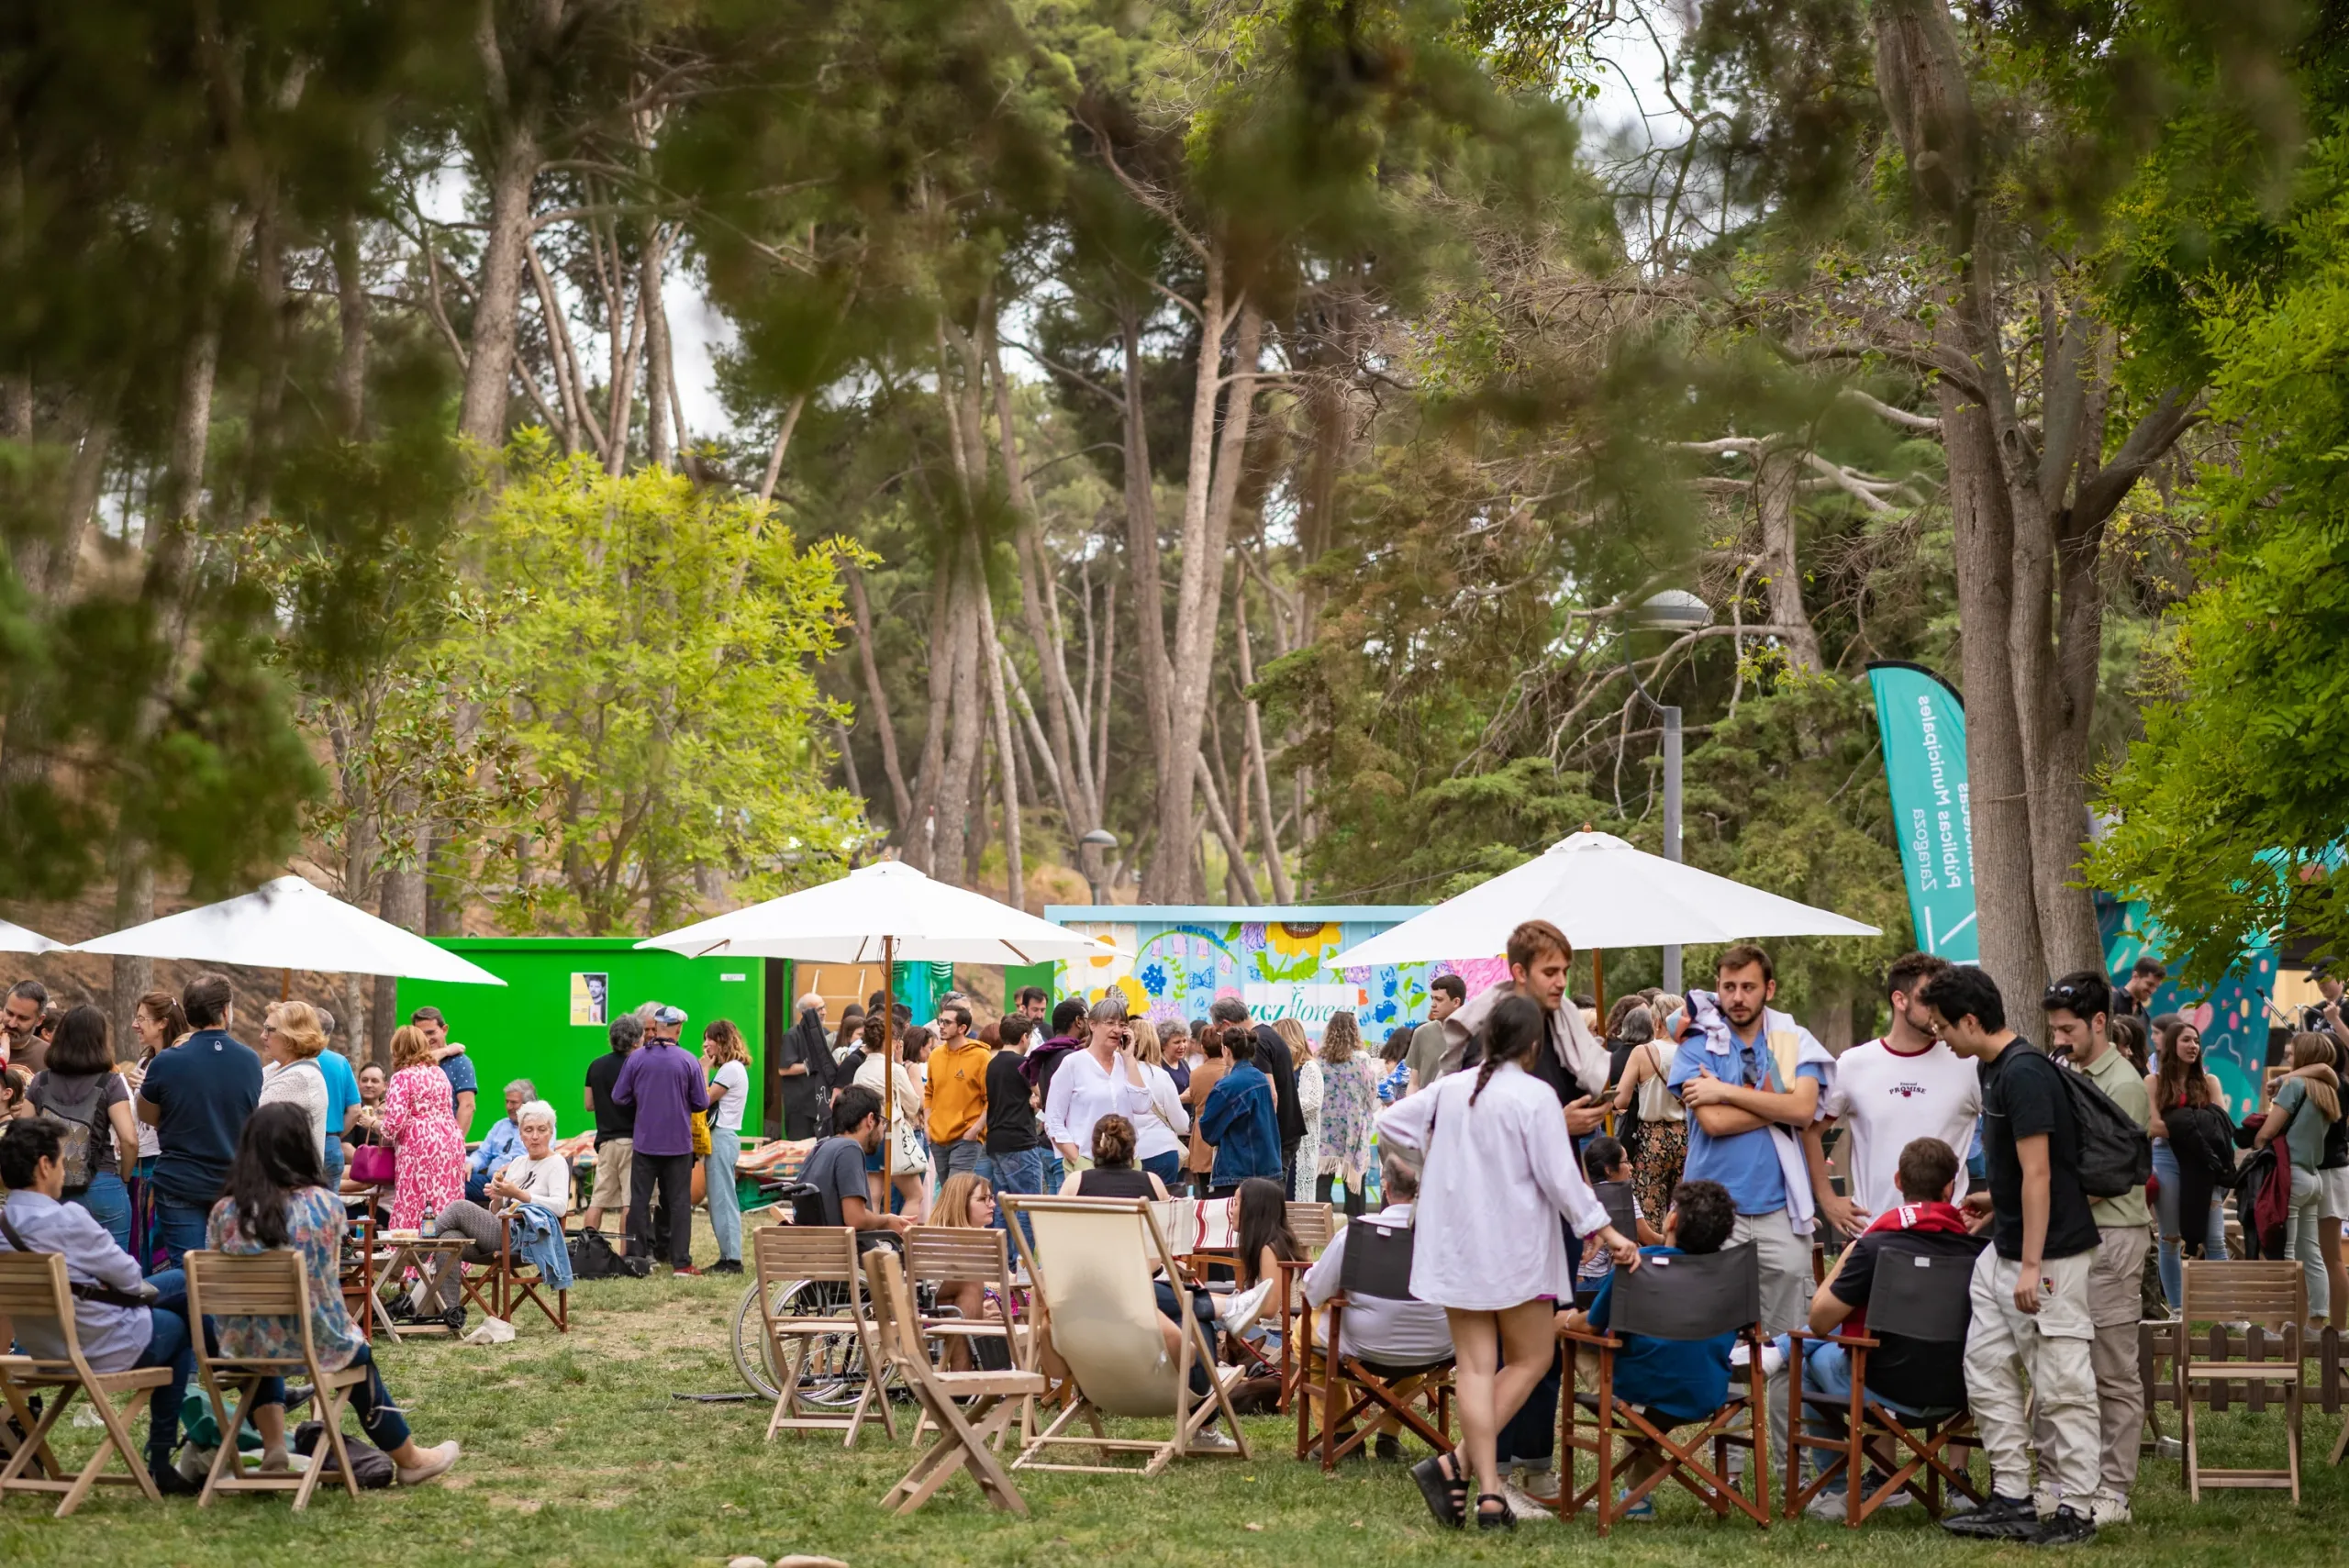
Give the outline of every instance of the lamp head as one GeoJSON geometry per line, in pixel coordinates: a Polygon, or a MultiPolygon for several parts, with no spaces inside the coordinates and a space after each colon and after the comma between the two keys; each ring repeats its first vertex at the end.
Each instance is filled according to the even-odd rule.
{"type": "Polygon", "coordinates": [[[1712,617],[1710,606],[1698,595],[1684,590],[1667,589],[1650,597],[1639,606],[1635,613],[1634,625],[1641,629],[1672,632],[1684,635],[1702,628],[1710,623],[1712,617]]]}
{"type": "Polygon", "coordinates": [[[1080,844],[1105,849],[1115,849],[1119,841],[1115,834],[1103,828],[1097,828],[1083,834],[1079,840],[1080,844]]]}

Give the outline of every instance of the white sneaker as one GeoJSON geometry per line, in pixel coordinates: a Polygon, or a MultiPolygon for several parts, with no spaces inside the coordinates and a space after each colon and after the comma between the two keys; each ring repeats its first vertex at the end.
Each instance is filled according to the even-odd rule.
{"type": "Polygon", "coordinates": [[[403,1466],[397,1468],[396,1474],[399,1484],[404,1486],[418,1485],[436,1478],[453,1467],[461,1454],[461,1445],[456,1440],[451,1440],[423,1451],[426,1462],[414,1467],[403,1466]]]}
{"type": "Polygon", "coordinates": [[[1847,1493],[1842,1490],[1829,1490],[1819,1493],[1805,1507],[1805,1514],[1811,1518],[1823,1522],[1840,1525],[1847,1523],[1849,1516],[1847,1493]]]}
{"type": "Polygon", "coordinates": [[[1216,1319],[1226,1331],[1236,1334],[1243,1331],[1257,1319],[1269,1297],[1274,1282],[1268,1277],[1248,1290],[1231,1294],[1220,1298],[1216,1308],[1216,1319]]]}
{"type": "Polygon", "coordinates": [[[1192,1435],[1186,1441],[1187,1451],[1212,1453],[1237,1453],[1239,1445],[1230,1435],[1215,1429],[1208,1429],[1192,1435]]]}
{"type": "Polygon", "coordinates": [[[2092,1522],[2099,1529],[2132,1523],[2131,1507],[2126,1498],[2117,1497],[2110,1494],[2099,1492],[2091,1499],[2089,1512],[2092,1522]]]}
{"type": "Polygon", "coordinates": [[[2042,1486],[2034,1490],[2032,1496],[2034,1510],[2043,1521],[2052,1519],[2064,1504],[2064,1496],[2058,1488],[2042,1486]]]}
{"type": "Polygon", "coordinates": [[[1528,1467],[1521,1471],[1517,1485],[1525,1496],[1538,1503],[1554,1507],[1560,1496],[1561,1484],[1558,1472],[1552,1468],[1535,1469],[1528,1467]]]}

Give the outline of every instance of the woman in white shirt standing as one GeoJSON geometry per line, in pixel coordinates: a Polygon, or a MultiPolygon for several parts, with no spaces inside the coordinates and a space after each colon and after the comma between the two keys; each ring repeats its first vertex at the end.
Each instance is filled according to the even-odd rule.
{"type": "Polygon", "coordinates": [[[1163,1048],[1154,1025],[1147,1018],[1133,1021],[1128,1055],[1147,1080],[1150,1104],[1148,1117],[1135,1123],[1137,1164],[1142,1170],[1155,1175],[1170,1192],[1178,1184],[1189,1121],[1177,1084],[1163,1064],[1163,1048]]]}
{"type": "Polygon", "coordinates": [[[748,1086],[747,1050],[740,1029],[729,1020],[719,1018],[706,1027],[702,1054],[708,1080],[710,1153],[705,1157],[706,1204],[719,1256],[708,1272],[724,1274],[741,1273],[741,1218],[736,1180],[748,1086]]]}
{"type": "Polygon", "coordinates": [[[1483,1064],[1475,1073],[1457,1073],[1389,1107],[1378,1119],[1380,1143],[1419,1151],[1423,1162],[1411,1281],[1413,1296],[1445,1308],[1456,1352],[1455,1382],[1464,1440],[1460,1451],[1424,1461],[1412,1473],[1438,1521],[1456,1527],[1465,1524],[1467,1476],[1459,1468],[1462,1452],[1475,1473],[1479,1529],[1515,1528],[1497,1475],[1495,1438],[1552,1365],[1556,1304],[1572,1299],[1574,1265],[1559,1222],[1562,1216],[1584,1237],[1598,1237],[1623,1270],[1638,1266],[1637,1244],[1616,1231],[1577,1167],[1555,1095],[1521,1065],[1544,1037],[1545,1020],[1533,1000],[1512,995],[1497,1005],[1486,1028],[1483,1064]]]}
{"type": "Polygon", "coordinates": [[[1053,1073],[1044,1110],[1044,1129],[1069,1170],[1079,1169],[1091,1151],[1094,1123],[1110,1113],[1123,1116],[1139,1129],[1156,1117],[1151,1072],[1126,1051],[1131,1040],[1126,1000],[1114,991],[1094,1005],[1087,1017],[1087,1039],[1082,1049],[1067,1053],[1053,1073]]]}

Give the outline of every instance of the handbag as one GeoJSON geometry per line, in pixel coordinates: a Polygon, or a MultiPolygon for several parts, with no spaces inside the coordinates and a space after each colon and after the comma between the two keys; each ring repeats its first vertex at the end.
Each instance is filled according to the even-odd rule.
{"type": "Polygon", "coordinates": [[[708,1128],[707,1112],[703,1111],[692,1111],[690,1115],[691,1146],[693,1154],[697,1157],[709,1155],[713,1150],[708,1128]]]}
{"type": "Polygon", "coordinates": [[[350,1179],[360,1184],[383,1185],[396,1183],[396,1150],[391,1146],[380,1144],[362,1144],[351,1148],[349,1173],[350,1179]]]}

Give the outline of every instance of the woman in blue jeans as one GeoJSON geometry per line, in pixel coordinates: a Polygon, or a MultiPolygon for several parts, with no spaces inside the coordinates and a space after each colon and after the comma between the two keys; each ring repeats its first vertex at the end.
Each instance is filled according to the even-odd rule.
{"type": "MultiPolygon", "coordinates": [[[[370,1442],[391,1457],[402,1485],[420,1485],[450,1470],[461,1453],[455,1440],[427,1450],[417,1444],[373,1362],[371,1349],[344,1309],[340,1280],[340,1247],[348,1219],[339,1198],[325,1190],[307,1113],[290,1102],[260,1106],[247,1124],[227,1176],[226,1195],[211,1212],[207,1238],[212,1250],[239,1255],[290,1248],[301,1256],[308,1280],[311,1339],[323,1369],[366,1368],[366,1379],[351,1391],[351,1403],[370,1442]]],[[[299,1359],[301,1352],[300,1325],[289,1318],[219,1316],[206,1318],[206,1330],[225,1356],[299,1359]]],[[[283,1379],[264,1380],[246,1411],[262,1438],[262,1473],[288,1471],[283,1379]]]]}
{"type": "Polygon", "coordinates": [[[61,1018],[42,1072],[32,1079],[28,1097],[39,1112],[84,1131],[86,1185],[68,1189],[68,1200],[90,1212],[126,1253],[131,1249],[132,1234],[128,1183],[137,1173],[139,1140],[130,1088],[115,1070],[106,1015],[86,1004],[68,1010],[61,1018]]]}

